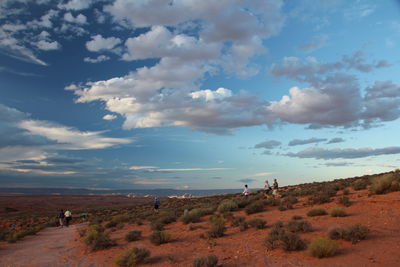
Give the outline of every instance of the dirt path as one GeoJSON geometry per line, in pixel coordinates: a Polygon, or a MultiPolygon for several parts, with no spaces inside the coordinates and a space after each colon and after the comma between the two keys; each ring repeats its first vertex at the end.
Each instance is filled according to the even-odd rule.
{"type": "Polygon", "coordinates": [[[7,245],[0,248],[0,267],[17,267],[38,266],[43,267],[52,266],[84,266],[76,256],[76,246],[75,242],[77,230],[84,225],[80,224],[77,225],[71,225],[70,227],[58,228],[48,228],[40,232],[34,236],[28,236],[16,243],[7,245]]]}

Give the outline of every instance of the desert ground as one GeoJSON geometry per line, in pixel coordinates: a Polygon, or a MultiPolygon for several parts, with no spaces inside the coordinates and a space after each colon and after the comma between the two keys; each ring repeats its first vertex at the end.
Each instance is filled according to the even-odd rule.
{"type": "MultiPolygon", "coordinates": [[[[205,238],[204,233],[210,228],[209,215],[202,217],[200,222],[185,224],[179,218],[174,222],[165,225],[165,230],[172,234],[172,241],[156,246],[148,239],[152,232],[151,223],[145,220],[139,224],[135,222],[126,222],[116,227],[105,228],[116,245],[92,252],[84,242],[84,232],[90,222],[84,222],[65,228],[49,227],[32,236],[27,236],[13,244],[0,241],[0,266],[117,266],[114,259],[128,248],[139,247],[146,247],[152,254],[141,264],[155,266],[193,266],[194,259],[212,254],[218,257],[218,266],[383,266],[400,266],[400,191],[383,194],[372,194],[366,189],[355,191],[350,187],[343,190],[338,190],[328,203],[311,205],[306,197],[298,197],[298,201],[291,209],[281,210],[276,206],[265,206],[263,211],[248,215],[243,208],[232,212],[233,217],[242,216],[248,221],[255,218],[259,218],[267,222],[266,228],[262,229],[249,228],[243,231],[231,225],[227,219],[227,229],[224,235],[218,238],[205,238]],[[356,224],[361,224],[368,227],[370,231],[365,240],[355,243],[343,240],[336,240],[338,247],[336,254],[330,257],[318,258],[310,256],[307,249],[288,252],[279,248],[271,250],[265,244],[265,240],[275,222],[281,221],[285,224],[296,215],[311,223],[312,231],[298,234],[307,244],[314,238],[327,236],[331,228],[338,227],[344,228],[356,224]],[[345,193],[352,205],[345,207],[347,217],[333,217],[329,215],[309,217],[306,212],[316,207],[322,207],[328,211],[335,207],[339,207],[338,200],[345,193]],[[137,241],[127,242],[124,235],[133,230],[141,231],[141,238],[137,241]]],[[[162,202],[160,213],[151,214],[153,219],[162,214],[166,200],[162,202]]],[[[141,203],[143,209],[153,212],[150,203],[141,203]]],[[[96,203],[101,205],[101,200],[97,198],[96,203]]]]}

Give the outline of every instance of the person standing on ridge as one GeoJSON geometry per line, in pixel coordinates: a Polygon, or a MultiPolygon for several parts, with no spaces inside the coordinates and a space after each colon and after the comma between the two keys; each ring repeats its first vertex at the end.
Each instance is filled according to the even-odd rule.
{"type": "Polygon", "coordinates": [[[276,196],[278,192],[278,184],[277,179],[274,179],[273,186],[273,195],[276,196]]]}
{"type": "Polygon", "coordinates": [[[69,227],[69,224],[72,218],[72,213],[68,210],[64,213],[65,217],[66,226],[69,227]]]}
{"type": "Polygon", "coordinates": [[[269,194],[271,190],[271,185],[270,187],[269,182],[270,181],[266,180],[265,181],[264,187],[265,195],[268,195],[269,194]]]}
{"type": "Polygon", "coordinates": [[[160,203],[160,200],[156,197],[155,196],[154,205],[154,210],[157,214],[158,212],[159,207],[160,203]]]}
{"type": "Polygon", "coordinates": [[[64,226],[64,222],[65,216],[63,209],[61,209],[58,215],[59,224],[61,228],[64,226]]]}
{"type": "Polygon", "coordinates": [[[247,197],[249,194],[248,189],[248,185],[246,184],[244,188],[244,190],[242,194],[247,197]]]}

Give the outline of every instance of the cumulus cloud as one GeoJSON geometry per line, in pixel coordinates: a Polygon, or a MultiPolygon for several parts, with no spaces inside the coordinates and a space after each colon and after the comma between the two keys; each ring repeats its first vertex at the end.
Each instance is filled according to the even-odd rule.
{"type": "Polygon", "coordinates": [[[396,154],[400,154],[400,147],[393,146],[395,147],[376,148],[378,149],[368,148],[358,148],[338,149],[312,148],[308,148],[299,152],[293,153],[287,153],[286,155],[291,157],[306,158],[324,159],[325,160],[341,158],[347,159],[368,157],[373,156],[387,155],[396,154]]]}
{"type": "Polygon", "coordinates": [[[117,118],[117,116],[112,114],[107,114],[103,116],[103,119],[106,120],[113,120],[117,118]]]}
{"type": "Polygon", "coordinates": [[[281,142],[274,140],[266,140],[266,141],[259,143],[254,146],[254,148],[258,149],[259,148],[271,149],[275,148],[280,145],[281,145],[281,142]]]}
{"type": "Polygon", "coordinates": [[[41,40],[36,43],[37,47],[41,50],[46,50],[44,51],[51,50],[56,50],[60,49],[61,45],[56,41],[50,42],[43,40],[41,40]]]}
{"type": "Polygon", "coordinates": [[[121,43],[121,40],[119,38],[113,37],[105,38],[101,35],[97,34],[99,35],[92,36],[92,40],[87,42],[86,43],[86,47],[89,51],[96,52],[102,51],[105,50],[110,50],[114,48],[116,46],[121,43]]]}
{"type": "Polygon", "coordinates": [[[98,63],[102,62],[107,61],[111,58],[105,55],[99,55],[98,57],[94,58],[86,57],[84,58],[84,62],[93,63],[98,63]]]}
{"type": "Polygon", "coordinates": [[[68,12],[64,14],[64,20],[70,23],[82,24],[86,24],[87,22],[87,17],[85,15],[81,14],[79,14],[75,17],[69,12],[68,12]]]}
{"type": "Polygon", "coordinates": [[[92,0],[71,0],[64,4],[58,4],[58,8],[62,9],[73,10],[81,10],[89,8],[90,6],[94,1],[92,0]]]}
{"type": "Polygon", "coordinates": [[[305,145],[303,144],[317,143],[325,141],[327,141],[327,139],[325,138],[318,138],[312,137],[314,138],[304,139],[296,139],[292,140],[287,144],[290,146],[305,145]]]}

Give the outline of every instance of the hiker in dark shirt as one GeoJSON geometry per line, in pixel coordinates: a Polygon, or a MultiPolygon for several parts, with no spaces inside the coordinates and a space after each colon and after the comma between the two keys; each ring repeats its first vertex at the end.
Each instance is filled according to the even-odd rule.
{"type": "Polygon", "coordinates": [[[64,225],[64,220],[65,218],[64,211],[61,209],[58,215],[59,223],[60,227],[62,228],[64,225]]]}

